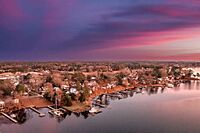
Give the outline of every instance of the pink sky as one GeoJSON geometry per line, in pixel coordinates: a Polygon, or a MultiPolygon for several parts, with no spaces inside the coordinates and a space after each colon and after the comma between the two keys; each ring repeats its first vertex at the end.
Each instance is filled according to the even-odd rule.
{"type": "Polygon", "coordinates": [[[122,3],[120,0],[98,1],[62,0],[64,1],[46,0],[34,0],[29,1],[23,0],[18,1],[0,0],[0,14],[1,18],[0,25],[0,39],[1,43],[0,50],[0,60],[87,60],[172,60],[192,60],[199,61],[200,45],[199,46],[200,24],[200,2],[197,0],[154,0],[150,1],[136,0],[135,1],[125,0],[122,3]]]}

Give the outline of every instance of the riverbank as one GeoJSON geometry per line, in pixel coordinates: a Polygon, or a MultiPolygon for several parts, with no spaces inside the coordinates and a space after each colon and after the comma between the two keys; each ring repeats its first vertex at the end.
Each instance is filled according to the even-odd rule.
{"type": "MultiPolygon", "coordinates": [[[[92,100],[96,97],[105,94],[110,94],[126,90],[133,90],[139,87],[164,87],[167,85],[163,84],[149,84],[145,85],[141,84],[136,84],[138,85],[134,85],[126,87],[122,86],[118,86],[108,89],[98,89],[92,93],[86,101],[81,103],[82,102],[73,101],[71,106],[65,106],[61,107],[71,112],[79,113],[87,111],[91,110],[90,109],[92,104],[92,100]]],[[[25,97],[27,98],[23,98],[19,99],[20,102],[16,107],[6,108],[5,112],[8,112],[25,108],[33,107],[33,106],[37,108],[44,108],[48,106],[52,106],[55,105],[51,102],[46,100],[45,98],[41,97],[25,97]]]]}
{"type": "Polygon", "coordinates": [[[2,116],[1,123],[1,132],[9,133],[24,132],[30,132],[30,128],[34,128],[34,132],[50,132],[54,133],[61,132],[67,132],[71,133],[82,132],[92,133],[111,132],[145,132],[155,133],[158,132],[164,132],[162,131],[173,133],[182,132],[180,133],[196,132],[198,133],[199,129],[200,123],[196,122],[200,120],[199,114],[200,102],[199,95],[200,97],[200,86],[198,86],[200,82],[193,81],[190,83],[186,82],[175,88],[167,88],[162,94],[161,89],[156,93],[149,95],[145,88],[145,94],[135,93],[133,89],[133,91],[126,91],[127,98],[124,93],[122,94],[125,99],[119,100],[116,98],[112,98],[108,96],[99,97],[98,99],[102,99],[103,104],[106,101],[108,104],[108,108],[100,109],[104,112],[94,116],[87,113],[73,114],[75,113],[62,117],[53,117],[48,114],[49,109],[41,109],[40,111],[48,115],[42,118],[41,118],[35,113],[31,111],[25,111],[27,117],[24,123],[20,124],[20,125],[12,123],[2,116]],[[182,125],[186,124],[186,126],[182,125]]]}
{"type": "Polygon", "coordinates": [[[134,85],[126,87],[122,86],[118,86],[113,88],[107,89],[99,89],[96,91],[91,95],[90,94],[89,101],[89,102],[93,101],[91,100],[98,96],[105,94],[110,94],[121,91],[128,90],[132,90],[139,87],[165,87],[165,85],[163,84],[145,84],[147,85],[140,84],[136,84],[138,85],[134,85]]]}

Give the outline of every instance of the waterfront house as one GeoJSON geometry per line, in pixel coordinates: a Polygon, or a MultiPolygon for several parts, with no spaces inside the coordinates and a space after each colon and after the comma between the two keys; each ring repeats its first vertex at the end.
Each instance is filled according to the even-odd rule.
{"type": "Polygon", "coordinates": [[[77,88],[71,87],[73,88],[70,88],[69,92],[75,94],[76,96],[79,92],[78,93],[77,88]]]}
{"type": "Polygon", "coordinates": [[[2,108],[3,110],[5,106],[5,102],[0,100],[0,111],[2,108]]]}

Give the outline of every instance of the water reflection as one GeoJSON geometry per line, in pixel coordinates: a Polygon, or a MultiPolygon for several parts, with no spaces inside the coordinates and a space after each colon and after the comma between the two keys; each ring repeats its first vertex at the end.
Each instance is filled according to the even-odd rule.
{"type": "Polygon", "coordinates": [[[11,117],[17,120],[19,124],[23,124],[24,123],[32,117],[32,112],[27,109],[19,109],[21,110],[14,111],[8,114],[11,116],[11,117]]]}
{"type": "Polygon", "coordinates": [[[21,124],[22,124],[27,120],[29,119],[29,115],[30,117],[31,115],[30,116],[28,112],[27,114],[25,109],[22,109],[20,110],[15,113],[16,115],[16,120],[21,124]]]}
{"type": "MultiPolygon", "coordinates": [[[[164,88],[154,87],[151,87],[147,88],[137,88],[130,90],[121,91],[116,93],[108,94],[101,95],[97,97],[93,100],[93,106],[95,107],[104,108],[110,105],[111,101],[119,100],[128,98],[138,94],[145,94],[151,95],[159,93],[163,93],[165,89],[164,88]]],[[[22,110],[14,111],[8,115],[11,115],[20,123],[18,124],[22,124],[34,117],[33,114],[34,112],[29,109],[20,109],[22,110]]],[[[53,118],[57,118],[56,119],[58,123],[62,122],[65,118],[72,115],[72,113],[75,117],[80,118],[81,116],[85,119],[86,119],[90,116],[94,116],[93,115],[89,115],[91,114],[87,111],[79,113],[66,112],[61,116],[63,117],[56,117],[49,114],[49,117],[53,119],[53,118]]]]}
{"type": "MultiPolygon", "coordinates": [[[[177,87],[171,88],[153,87],[145,87],[135,88],[128,90],[126,90],[110,94],[104,94],[97,97],[93,100],[93,107],[97,107],[102,109],[107,107],[111,105],[109,104],[113,101],[130,98],[134,97],[137,95],[142,95],[149,96],[159,94],[161,94],[170,89],[171,90],[177,91],[186,90],[194,90],[199,89],[200,83],[199,81],[191,81],[180,85],[181,86],[177,85],[177,87]]],[[[20,109],[22,110],[15,111],[9,114],[12,115],[13,115],[15,119],[20,123],[18,124],[24,124],[27,120],[31,120],[34,116],[32,111],[28,109],[20,109]]],[[[87,119],[91,116],[94,116],[87,111],[85,112],[80,113],[64,112],[64,113],[62,117],[55,117],[51,115],[47,115],[50,116],[48,117],[53,119],[54,118],[56,119],[58,123],[60,123],[66,119],[68,117],[75,116],[76,118],[80,118],[87,119]]],[[[48,113],[48,111],[44,112],[47,113],[48,113]]],[[[2,123],[1,117],[0,120],[2,123]]],[[[9,123],[8,121],[5,122],[9,123]]]]}
{"type": "Polygon", "coordinates": [[[106,106],[103,105],[109,105],[111,102],[112,101],[123,99],[130,98],[128,97],[133,97],[135,95],[142,94],[146,94],[150,96],[151,95],[155,95],[159,93],[164,93],[165,91],[171,89],[169,90],[180,91],[185,89],[188,90],[194,90],[199,89],[200,83],[199,81],[187,81],[186,83],[178,84],[173,88],[155,87],[144,87],[134,88],[130,90],[121,91],[116,93],[109,94],[105,94],[98,96],[94,101],[93,100],[94,104],[92,104],[101,108],[106,106]]]}
{"type": "Polygon", "coordinates": [[[94,103],[94,105],[101,107],[104,105],[109,105],[110,102],[116,100],[125,99],[131,97],[135,96],[133,95],[142,94],[146,94],[151,95],[159,93],[163,93],[165,89],[166,88],[156,87],[145,87],[147,88],[143,87],[145,88],[139,87],[141,88],[136,88],[132,90],[128,90],[122,91],[116,93],[108,94],[104,94],[99,96],[93,101],[94,103]]]}
{"type": "Polygon", "coordinates": [[[67,132],[71,133],[75,132],[79,133],[80,132],[96,133],[100,132],[126,132],[149,133],[161,132],[164,133],[175,133],[179,132],[184,133],[200,133],[200,123],[197,121],[200,121],[199,113],[200,105],[200,92],[199,88],[200,82],[196,81],[192,81],[173,88],[148,87],[138,88],[123,91],[111,94],[103,95],[95,98],[93,106],[101,109],[103,113],[93,116],[88,112],[76,113],[72,113],[68,112],[62,117],[54,117],[48,113],[49,109],[45,108],[40,110],[41,112],[46,114],[46,117],[41,118],[34,112],[28,109],[18,111],[13,113],[17,114],[18,121],[21,121],[21,124],[12,124],[9,120],[0,118],[1,123],[0,128],[1,132],[7,132],[11,133],[20,132],[28,132],[32,133],[37,132],[53,132],[60,133],[67,132]],[[32,128],[35,129],[32,131],[28,131],[32,128]]]}

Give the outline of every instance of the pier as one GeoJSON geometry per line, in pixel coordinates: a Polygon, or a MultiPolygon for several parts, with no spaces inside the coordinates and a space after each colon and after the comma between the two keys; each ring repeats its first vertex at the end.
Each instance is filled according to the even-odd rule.
{"type": "Polygon", "coordinates": [[[18,123],[18,121],[13,118],[5,113],[2,112],[0,113],[11,121],[15,123],[18,123]]]}
{"type": "Polygon", "coordinates": [[[102,108],[106,108],[108,106],[106,105],[105,105],[97,103],[92,103],[93,105],[98,106],[102,108]]]}
{"type": "Polygon", "coordinates": [[[53,107],[49,106],[46,107],[50,109],[51,110],[47,112],[52,115],[53,115],[55,114],[51,111],[55,110],[53,107]]]}
{"type": "Polygon", "coordinates": [[[47,108],[51,109],[49,110],[54,110],[54,108],[50,106],[47,106],[47,108]]]}
{"type": "Polygon", "coordinates": [[[130,92],[127,91],[120,91],[119,93],[126,95],[130,92]]]}
{"type": "Polygon", "coordinates": [[[32,107],[30,107],[31,110],[39,114],[40,117],[44,117],[46,115],[43,113],[39,112],[36,108],[32,107]]]}
{"type": "Polygon", "coordinates": [[[61,112],[65,109],[56,109],[50,106],[46,106],[51,110],[49,111],[48,112],[48,113],[54,116],[58,116],[59,117],[63,115],[65,113],[61,112]]]}
{"type": "Polygon", "coordinates": [[[61,107],[60,110],[64,112],[71,112],[71,111],[66,109],[66,108],[61,107]]]}
{"type": "Polygon", "coordinates": [[[120,95],[118,94],[106,94],[107,96],[114,97],[120,99],[124,98],[120,95]]]}

